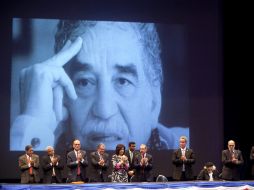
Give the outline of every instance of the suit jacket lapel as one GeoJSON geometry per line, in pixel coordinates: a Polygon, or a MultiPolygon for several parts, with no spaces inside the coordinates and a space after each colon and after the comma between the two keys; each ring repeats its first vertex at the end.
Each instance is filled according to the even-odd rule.
{"type": "Polygon", "coordinates": [[[180,158],[182,156],[182,152],[180,147],[178,150],[178,157],[180,158]]]}
{"type": "Polygon", "coordinates": [[[97,151],[95,153],[96,160],[98,160],[99,162],[100,157],[97,151]]]}
{"type": "Polygon", "coordinates": [[[72,152],[72,156],[76,162],[77,158],[75,150],[73,150],[72,152]]]}
{"type": "Polygon", "coordinates": [[[189,155],[189,150],[190,149],[186,148],[185,153],[186,158],[190,158],[189,157],[190,153],[189,155]]]}

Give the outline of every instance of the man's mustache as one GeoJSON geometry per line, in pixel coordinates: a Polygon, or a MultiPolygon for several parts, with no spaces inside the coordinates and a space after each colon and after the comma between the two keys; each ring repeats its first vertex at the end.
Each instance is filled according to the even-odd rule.
{"type": "Polygon", "coordinates": [[[82,126],[81,133],[82,136],[88,136],[92,138],[99,138],[108,137],[106,138],[114,137],[120,139],[118,140],[125,138],[129,136],[129,130],[127,125],[123,118],[118,115],[117,115],[105,120],[101,120],[101,119],[90,116],[86,121],[84,125],[82,126]]]}

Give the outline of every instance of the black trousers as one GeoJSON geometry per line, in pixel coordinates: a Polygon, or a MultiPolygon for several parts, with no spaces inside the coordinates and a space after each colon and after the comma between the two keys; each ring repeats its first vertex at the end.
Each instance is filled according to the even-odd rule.
{"type": "Polygon", "coordinates": [[[187,180],[186,176],[185,171],[182,171],[180,181],[186,181],[187,180]]]}
{"type": "Polygon", "coordinates": [[[81,181],[85,182],[85,179],[83,179],[82,175],[77,175],[76,177],[76,181],[81,181]]]}
{"type": "Polygon", "coordinates": [[[51,181],[51,183],[62,183],[58,181],[56,177],[57,176],[52,176],[51,181]]]}

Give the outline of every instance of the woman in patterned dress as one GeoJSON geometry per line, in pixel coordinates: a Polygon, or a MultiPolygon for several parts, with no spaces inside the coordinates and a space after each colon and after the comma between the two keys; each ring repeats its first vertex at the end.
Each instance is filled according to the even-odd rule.
{"type": "Polygon", "coordinates": [[[125,154],[125,146],[122,144],[118,144],[116,147],[115,153],[112,157],[113,170],[112,173],[112,182],[128,182],[128,172],[129,164],[127,156],[123,155],[125,154]]]}

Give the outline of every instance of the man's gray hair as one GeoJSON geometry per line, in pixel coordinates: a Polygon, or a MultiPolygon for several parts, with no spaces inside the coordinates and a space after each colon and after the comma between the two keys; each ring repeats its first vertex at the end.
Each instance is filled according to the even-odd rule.
{"type": "Polygon", "coordinates": [[[45,149],[45,151],[48,151],[50,149],[54,150],[55,149],[51,146],[47,146],[45,149]]]}
{"type": "Polygon", "coordinates": [[[187,141],[188,140],[186,136],[180,136],[179,140],[180,139],[184,139],[186,143],[187,141]]]}
{"type": "Polygon", "coordinates": [[[98,149],[102,146],[106,147],[105,146],[105,144],[104,143],[100,143],[97,145],[97,149],[98,149]]]}
{"type": "Polygon", "coordinates": [[[55,37],[55,53],[59,52],[63,47],[68,40],[74,41],[76,38],[82,34],[78,29],[82,28],[83,34],[89,28],[94,27],[97,23],[102,22],[110,25],[108,26],[116,25],[123,29],[127,26],[132,28],[137,35],[140,40],[141,44],[142,44],[147,57],[147,61],[144,61],[145,65],[145,71],[148,78],[153,85],[157,85],[161,85],[163,81],[163,76],[160,53],[161,53],[159,37],[157,31],[155,24],[151,23],[126,22],[101,21],[97,21],[75,20],[60,20],[57,26],[57,31],[55,37]]]}

